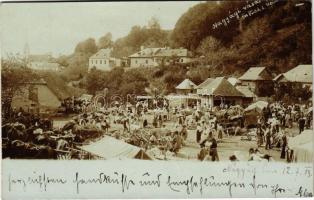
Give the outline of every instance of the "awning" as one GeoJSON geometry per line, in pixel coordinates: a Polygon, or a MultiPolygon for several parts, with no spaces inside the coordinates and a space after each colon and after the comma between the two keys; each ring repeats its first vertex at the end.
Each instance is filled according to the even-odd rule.
{"type": "Polygon", "coordinates": [[[105,137],[96,142],[86,145],[79,147],[81,149],[92,154],[100,157],[105,159],[118,158],[118,159],[125,158],[133,158],[149,160],[153,159],[151,158],[140,148],[136,146],[131,145],[122,141],[109,136],[105,136],[105,137]]]}

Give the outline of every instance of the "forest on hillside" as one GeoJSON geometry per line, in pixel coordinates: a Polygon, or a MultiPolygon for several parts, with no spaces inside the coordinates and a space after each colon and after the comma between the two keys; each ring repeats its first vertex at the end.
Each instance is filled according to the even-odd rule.
{"type": "Polygon", "coordinates": [[[77,45],[72,55],[60,57],[58,61],[67,68],[62,75],[65,80],[76,80],[85,77],[80,86],[91,93],[107,88],[113,92],[124,94],[132,93],[141,94],[147,93],[147,88],[157,88],[162,93],[174,92],[174,87],[184,79],[189,78],[198,84],[209,77],[224,76],[239,76],[251,66],[264,66],[268,68],[274,73],[284,72],[300,64],[312,63],[311,2],[297,0],[283,1],[273,0],[263,1],[257,0],[255,1],[222,1],[218,3],[214,1],[201,3],[192,7],[179,18],[173,30],[162,30],[157,19],[153,18],[149,20],[147,26],[134,26],[127,36],[113,41],[111,33],[106,33],[100,39],[88,38],[77,45]],[[169,46],[174,48],[183,47],[189,49],[198,60],[190,65],[176,65],[168,67],[161,66],[154,69],[132,70],[117,69],[110,72],[95,72],[85,75],[88,67],[88,58],[100,48],[113,48],[114,57],[125,57],[139,50],[140,46],[151,47],[169,46]]]}
{"type": "MultiPolygon", "coordinates": [[[[168,94],[174,92],[177,85],[186,78],[191,79],[194,83],[198,84],[210,77],[227,76],[240,77],[249,67],[258,66],[265,66],[272,72],[276,74],[287,71],[300,64],[312,64],[311,2],[302,0],[279,1],[275,0],[255,1],[211,1],[197,4],[185,12],[178,20],[173,30],[163,30],[156,18],[149,19],[146,26],[133,26],[128,35],[113,41],[110,31],[98,39],[89,38],[77,44],[71,55],[62,56],[56,59],[65,68],[62,72],[41,74],[27,68],[25,62],[12,58],[2,61],[1,83],[2,87],[2,104],[9,108],[14,94],[28,81],[43,78],[53,87],[53,91],[62,97],[85,93],[94,94],[107,88],[110,96],[119,95],[125,97],[129,94],[140,95],[168,94]],[[197,58],[194,62],[187,64],[176,64],[169,66],[160,66],[152,68],[144,68],[132,69],[116,68],[109,72],[97,71],[97,70],[87,73],[89,57],[102,48],[112,48],[114,57],[125,57],[138,51],[141,46],[150,47],[160,47],[169,46],[173,48],[180,47],[187,48],[197,58]],[[72,87],[75,80],[76,88],[72,87]]],[[[287,98],[299,98],[301,88],[289,90],[287,98]]]]}

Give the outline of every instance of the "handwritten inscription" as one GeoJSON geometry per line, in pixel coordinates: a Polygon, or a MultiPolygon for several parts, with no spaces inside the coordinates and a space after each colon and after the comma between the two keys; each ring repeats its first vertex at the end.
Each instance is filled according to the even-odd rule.
{"type": "Polygon", "coordinates": [[[205,192],[218,190],[224,192],[228,197],[233,197],[235,192],[243,192],[252,193],[256,196],[267,193],[273,197],[277,197],[287,192],[291,192],[298,197],[309,197],[313,196],[311,189],[303,185],[291,188],[284,186],[272,181],[264,182],[260,181],[256,173],[267,173],[282,174],[288,176],[297,176],[312,177],[312,174],[308,172],[311,168],[306,167],[304,168],[286,166],[282,171],[273,169],[274,170],[267,170],[260,168],[257,169],[253,167],[239,167],[231,165],[224,167],[221,172],[226,175],[195,176],[181,177],[168,175],[160,173],[156,173],[144,172],[141,176],[133,177],[125,173],[114,172],[113,174],[101,172],[93,176],[84,174],[84,176],[79,172],[75,172],[72,179],[61,177],[50,176],[45,173],[38,173],[34,172],[33,175],[26,178],[16,177],[12,174],[9,174],[8,181],[8,191],[13,192],[22,191],[27,192],[28,187],[35,187],[39,188],[39,192],[45,192],[50,189],[53,190],[56,185],[66,185],[66,188],[73,188],[78,195],[84,187],[85,190],[96,185],[108,186],[108,188],[116,187],[123,193],[140,188],[147,188],[151,189],[166,188],[171,192],[180,193],[185,193],[186,195],[190,195],[194,193],[198,193],[202,196],[205,192]],[[247,180],[249,176],[250,181],[247,180]],[[244,177],[247,179],[244,181],[244,177]]]}
{"type": "Polygon", "coordinates": [[[302,197],[313,197],[313,193],[308,191],[309,190],[305,189],[301,186],[296,194],[297,196],[302,197]]]}
{"type": "Polygon", "coordinates": [[[67,180],[63,178],[59,178],[51,177],[47,176],[46,173],[45,173],[38,175],[37,176],[36,172],[33,172],[35,176],[29,177],[25,180],[25,179],[18,178],[13,179],[10,173],[9,176],[9,191],[11,191],[13,186],[15,185],[19,185],[22,186],[24,191],[26,191],[27,184],[28,185],[37,185],[39,188],[45,190],[43,191],[47,191],[47,187],[48,185],[59,184],[66,184],[67,182],[67,180]]]}
{"type": "Polygon", "coordinates": [[[234,12],[230,12],[229,10],[229,15],[219,21],[216,22],[212,24],[212,29],[214,30],[222,26],[223,26],[227,27],[232,21],[237,20],[245,20],[245,19],[255,15],[262,12],[268,8],[272,7],[280,0],[255,0],[253,1],[247,1],[247,5],[246,3],[242,8],[236,9],[234,12]]]}

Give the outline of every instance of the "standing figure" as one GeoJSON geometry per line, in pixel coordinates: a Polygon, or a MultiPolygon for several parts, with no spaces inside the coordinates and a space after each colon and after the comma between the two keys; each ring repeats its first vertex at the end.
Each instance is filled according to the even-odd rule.
{"type": "Polygon", "coordinates": [[[201,137],[201,135],[203,131],[201,126],[199,122],[197,125],[196,134],[196,142],[199,143],[200,143],[201,137]]]}
{"type": "Polygon", "coordinates": [[[282,143],[281,149],[282,147],[281,151],[281,155],[280,158],[283,159],[285,159],[286,153],[287,141],[286,132],[284,131],[283,130],[282,143]]]}
{"type": "Polygon", "coordinates": [[[299,120],[298,119],[299,127],[299,134],[301,134],[304,130],[305,124],[305,120],[302,114],[299,120]]]}
{"type": "Polygon", "coordinates": [[[217,142],[215,138],[212,139],[212,144],[210,146],[210,151],[209,153],[212,158],[212,161],[219,161],[219,158],[217,150],[217,142]]]}
{"type": "Polygon", "coordinates": [[[269,125],[266,129],[266,134],[265,132],[266,138],[266,142],[265,149],[268,150],[266,149],[271,149],[272,148],[271,143],[271,131],[269,125]]]}

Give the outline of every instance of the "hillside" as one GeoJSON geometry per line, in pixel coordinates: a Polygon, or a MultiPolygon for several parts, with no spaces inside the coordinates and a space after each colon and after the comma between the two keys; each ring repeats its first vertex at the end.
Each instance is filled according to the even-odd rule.
{"type": "Polygon", "coordinates": [[[56,96],[58,96],[59,99],[65,99],[72,96],[79,96],[87,91],[85,91],[85,90],[68,86],[66,82],[56,73],[52,72],[37,72],[39,77],[43,78],[46,81],[48,86],[56,96]]]}
{"type": "Polygon", "coordinates": [[[115,41],[111,41],[111,34],[107,33],[97,42],[92,37],[77,45],[73,54],[67,58],[59,59],[68,66],[62,77],[69,80],[80,80],[86,73],[89,56],[96,52],[100,47],[113,47],[113,54],[117,57],[127,56],[139,50],[140,46],[153,47],[167,46],[176,47],[185,47],[196,55],[196,61],[187,65],[162,66],[151,69],[133,69],[129,70],[117,69],[110,72],[103,72],[97,71],[87,74],[80,86],[92,94],[107,87],[110,94],[142,94],[151,93],[155,88],[161,93],[170,93],[175,91],[175,86],[187,77],[197,84],[209,77],[226,76],[238,77],[252,66],[264,66],[274,73],[284,72],[300,64],[312,63],[311,3],[307,1],[294,0],[290,1],[281,1],[271,0],[267,1],[223,1],[218,4],[212,1],[198,4],[191,8],[179,18],[173,31],[162,30],[157,20],[151,19],[147,27],[133,26],[128,35],[115,41]]]}
{"type": "Polygon", "coordinates": [[[201,55],[205,56],[206,63],[224,74],[229,74],[242,72],[252,66],[264,66],[268,67],[274,72],[282,72],[290,69],[301,63],[312,63],[311,34],[311,3],[308,1],[262,1],[258,3],[242,1],[227,1],[220,4],[213,2],[208,2],[199,4],[190,9],[179,19],[171,36],[171,38],[176,46],[183,46],[192,50],[201,55]],[[235,13],[242,17],[242,21],[234,17],[235,13]]]}
{"type": "Polygon", "coordinates": [[[81,79],[83,75],[87,73],[88,67],[88,61],[90,56],[96,53],[99,49],[106,48],[112,48],[112,56],[118,58],[127,57],[132,54],[140,50],[140,46],[151,47],[162,47],[170,45],[170,40],[169,38],[171,31],[161,29],[158,20],[153,17],[148,22],[147,26],[133,26],[128,34],[124,37],[120,38],[115,41],[112,41],[111,33],[107,33],[103,36],[97,40],[93,38],[89,38],[77,44],[72,54],[68,56],[62,56],[57,59],[58,63],[66,67],[63,73],[63,77],[67,79],[68,81],[73,80],[77,80],[81,79]]]}

